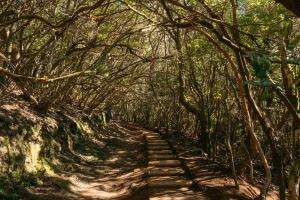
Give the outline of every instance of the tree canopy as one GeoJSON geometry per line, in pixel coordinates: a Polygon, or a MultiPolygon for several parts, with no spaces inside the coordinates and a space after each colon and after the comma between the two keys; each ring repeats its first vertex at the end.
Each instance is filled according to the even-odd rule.
{"type": "Polygon", "coordinates": [[[50,1],[28,0],[22,1],[6,0],[0,2],[0,101],[18,90],[39,112],[44,112],[53,107],[58,108],[70,105],[90,115],[111,108],[120,119],[137,122],[149,127],[162,127],[185,134],[194,139],[210,157],[217,157],[224,154],[234,156],[233,166],[238,165],[240,175],[246,172],[254,159],[264,167],[265,180],[262,192],[263,197],[272,181],[280,187],[280,198],[285,199],[286,183],[290,199],[299,200],[300,148],[300,118],[299,114],[300,66],[300,4],[298,0],[283,1],[277,0],[158,0],[154,1],[116,0],[64,0],[50,1]],[[271,166],[274,166],[278,178],[272,180],[271,166]],[[228,148],[233,149],[233,153],[223,151],[228,148]]]}

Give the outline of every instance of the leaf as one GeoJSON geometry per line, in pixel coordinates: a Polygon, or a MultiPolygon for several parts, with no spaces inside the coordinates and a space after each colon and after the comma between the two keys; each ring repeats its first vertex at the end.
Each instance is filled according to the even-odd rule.
{"type": "Polygon", "coordinates": [[[290,60],[289,59],[288,64],[291,64],[300,65],[300,60],[290,60]]]}
{"type": "Polygon", "coordinates": [[[264,101],[270,98],[271,96],[268,89],[264,89],[262,96],[262,100],[264,100],[264,101]]]}
{"type": "Polygon", "coordinates": [[[256,80],[251,80],[246,82],[246,84],[250,84],[258,86],[263,86],[268,87],[272,85],[272,82],[270,80],[266,79],[254,79],[256,80]]]}
{"type": "Polygon", "coordinates": [[[300,89],[300,80],[295,84],[296,88],[300,89]]]}
{"type": "Polygon", "coordinates": [[[256,77],[260,79],[266,79],[267,77],[267,75],[271,69],[271,66],[270,61],[268,55],[264,54],[263,50],[261,49],[259,49],[260,54],[257,54],[259,53],[253,51],[249,53],[248,57],[250,57],[252,64],[254,72],[256,77]]]}
{"type": "Polygon", "coordinates": [[[289,50],[293,50],[296,46],[295,45],[291,45],[291,44],[287,46],[288,51],[289,50]]]}
{"type": "MultiPolygon", "coordinates": [[[[294,38],[291,42],[291,43],[293,46],[297,46],[297,45],[300,41],[300,35],[295,36],[294,38]]],[[[290,45],[289,44],[289,46],[290,46],[290,45]]]]}
{"type": "Polygon", "coordinates": [[[271,86],[272,84],[272,82],[270,80],[266,79],[257,79],[259,80],[255,80],[253,81],[257,84],[255,85],[266,86],[271,86]]]}
{"type": "Polygon", "coordinates": [[[270,39],[266,38],[264,38],[262,39],[264,44],[267,45],[271,44],[270,43],[270,39]]]}

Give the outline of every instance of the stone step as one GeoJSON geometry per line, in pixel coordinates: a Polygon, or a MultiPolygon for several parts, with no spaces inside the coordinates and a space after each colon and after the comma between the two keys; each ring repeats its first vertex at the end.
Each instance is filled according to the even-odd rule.
{"type": "Polygon", "coordinates": [[[154,146],[152,147],[157,146],[168,146],[169,148],[169,144],[167,143],[148,143],[147,147],[148,146],[154,146]]]}
{"type": "Polygon", "coordinates": [[[175,176],[164,176],[160,177],[149,177],[147,181],[149,187],[188,187],[192,185],[192,181],[187,179],[183,177],[175,176]]]}
{"type": "Polygon", "coordinates": [[[189,194],[183,194],[177,193],[174,194],[170,193],[172,194],[160,195],[154,197],[150,197],[149,200],[204,200],[208,199],[206,198],[202,195],[201,196],[192,194],[188,195],[189,194]]]}
{"type": "Polygon", "coordinates": [[[177,188],[171,187],[164,187],[162,188],[149,188],[149,191],[151,195],[156,196],[166,194],[174,193],[178,193],[191,194],[191,192],[194,192],[190,189],[192,188],[186,187],[181,187],[177,188]]]}
{"type": "Polygon", "coordinates": [[[146,139],[164,139],[160,136],[146,136],[146,139]]]}
{"type": "Polygon", "coordinates": [[[157,137],[153,138],[155,137],[151,137],[147,138],[146,136],[146,140],[149,141],[167,141],[161,137],[157,137]]]}
{"type": "Polygon", "coordinates": [[[151,176],[165,176],[180,175],[184,175],[185,173],[185,172],[182,168],[176,167],[148,167],[148,175],[151,176]]]}
{"type": "Polygon", "coordinates": [[[147,141],[147,144],[150,145],[170,145],[165,141],[157,141],[153,142],[151,141],[147,141]]]}
{"type": "Polygon", "coordinates": [[[164,144],[168,144],[168,142],[164,140],[146,140],[149,145],[149,143],[154,144],[158,144],[163,143],[164,144]]]}
{"type": "Polygon", "coordinates": [[[208,200],[204,195],[203,193],[199,192],[195,192],[191,190],[191,189],[187,187],[175,188],[167,188],[163,187],[165,188],[151,188],[149,191],[151,195],[150,194],[149,200],[208,200]]]}
{"type": "Polygon", "coordinates": [[[165,141],[166,140],[161,137],[146,137],[147,140],[152,141],[161,140],[165,141]]]}
{"type": "Polygon", "coordinates": [[[149,135],[148,137],[146,134],[146,138],[149,139],[161,139],[163,138],[159,135],[156,136],[152,135],[154,136],[149,135]]]}
{"type": "Polygon", "coordinates": [[[149,135],[160,135],[160,134],[156,132],[152,132],[146,131],[148,132],[144,132],[144,134],[149,135]]]}
{"type": "Polygon", "coordinates": [[[148,133],[144,134],[146,135],[162,135],[160,133],[154,132],[150,132],[148,133]]]}
{"type": "Polygon", "coordinates": [[[146,138],[146,141],[149,142],[162,142],[166,141],[162,138],[158,137],[154,138],[146,138]]]}
{"type": "Polygon", "coordinates": [[[178,160],[159,160],[157,161],[152,161],[148,162],[148,166],[164,167],[177,167],[181,166],[181,162],[178,160]]]}
{"type": "Polygon", "coordinates": [[[164,154],[172,154],[174,153],[170,150],[149,150],[148,153],[149,155],[164,154]]]}
{"type": "Polygon", "coordinates": [[[161,137],[161,135],[159,134],[147,134],[144,136],[149,137],[161,137]]]}
{"type": "Polygon", "coordinates": [[[148,145],[147,149],[148,147],[148,150],[170,150],[170,147],[167,145],[148,145]]]}
{"type": "Polygon", "coordinates": [[[148,155],[148,159],[151,160],[165,160],[176,159],[176,156],[173,154],[160,154],[156,155],[148,155]]]}
{"type": "Polygon", "coordinates": [[[159,135],[146,135],[146,138],[151,139],[156,139],[156,138],[160,139],[163,138],[159,135]]]}

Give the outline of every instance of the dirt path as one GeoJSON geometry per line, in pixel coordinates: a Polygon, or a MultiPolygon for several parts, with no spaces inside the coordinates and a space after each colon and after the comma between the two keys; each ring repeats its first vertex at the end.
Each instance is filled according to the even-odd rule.
{"type": "Polygon", "coordinates": [[[104,146],[95,146],[96,149],[92,149],[92,145],[89,149],[102,152],[104,156],[94,161],[90,161],[80,160],[68,154],[60,155],[57,161],[54,172],[42,178],[43,186],[30,188],[28,190],[22,199],[65,200],[99,200],[116,199],[141,200],[145,199],[141,192],[146,185],[145,178],[145,168],[146,164],[145,157],[145,149],[144,138],[140,131],[126,129],[117,123],[111,123],[107,128],[100,132],[98,140],[105,143],[104,146]]]}
{"type": "Polygon", "coordinates": [[[207,200],[203,193],[194,191],[192,187],[193,182],[187,175],[182,166],[182,163],[177,159],[177,155],[172,151],[168,143],[157,133],[146,131],[148,132],[144,132],[146,139],[147,143],[148,165],[148,178],[147,180],[149,200],[207,200]]]}
{"type": "MultiPolygon", "coordinates": [[[[236,199],[250,200],[256,198],[259,190],[244,181],[240,180],[242,190],[238,191],[232,187],[233,180],[220,171],[215,171],[211,164],[205,158],[201,156],[198,148],[186,142],[186,140],[178,135],[163,135],[140,128],[134,125],[126,124],[121,125],[114,122],[101,132],[99,140],[104,141],[104,146],[95,146],[97,150],[102,152],[104,156],[93,162],[75,159],[70,155],[61,155],[57,162],[61,164],[54,173],[43,178],[43,186],[31,188],[29,188],[23,199],[38,199],[51,200],[55,199],[66,200],[160,200],[214,200],[225,199],[223,200],[236,199]]],[[[278,200],[275,193],[268,199],[273,200],[278,200]]]]}

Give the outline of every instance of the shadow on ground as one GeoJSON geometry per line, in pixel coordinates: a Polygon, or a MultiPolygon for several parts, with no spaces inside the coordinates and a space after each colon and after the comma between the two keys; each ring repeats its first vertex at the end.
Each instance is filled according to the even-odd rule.
{"type": "MultiPolygon", "coordinates": [[[[104,141],[105,145],[100,148],[105,153],[101,158],[91,161],[84,160],[80,159],[79,153],[75,151],[71,153],[70,152],[60,155],[53,164],[54,173],[42,178],[43,186],[29,188],[27,192],[23,195],[22,199],[60,199],[64,200],[79,199],[91,200],[114,199],[132,199],[141,200],[147,198],[142,196],[146,184],[143,179],[145,175],[144,168],[146,163],[144,153],[144,140],[141,131],[128,129],[113,121],[105,128],[99,132],[97,140],[104,141]]],[[[93,144],[87,148],[91,149],[97,148],[97,145],[93,144]]]]}
{"type": "MultiPolygon", "coordinates": [[[[259,186],[251,184],[245,180],[241,178],[238,180],[240,188],[236,189],[233,178],[231,176],[228,169],[222,168],[220,164],[208,159],[200,148],[191,141],[180,134],[173,133],[171,134],[165,134],[164,136],[172,145],[174,149],[178,154],[180,159],[183,161],[195,183],[197,190],[205,192],[206,196],[210,199],[215,200],[250,200],[255,199],[259,197],[260,191],[259,186]]],[[[279,200],[278,193],[277,191],[270,191],[267,196],[267,200],[279,200]]]]}

